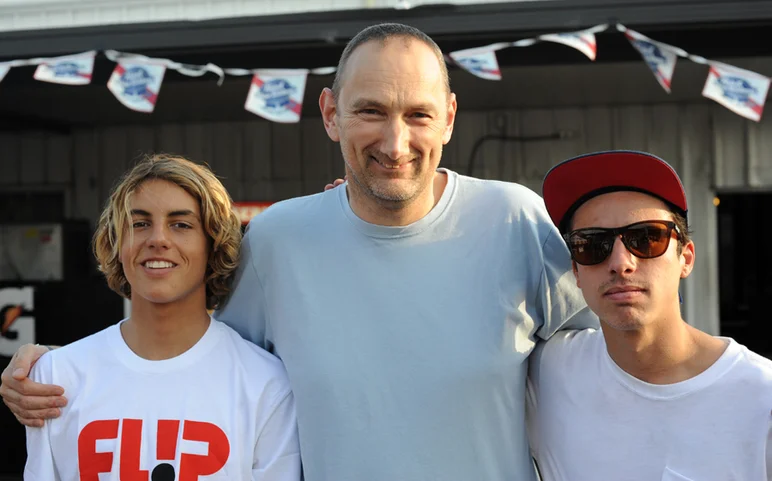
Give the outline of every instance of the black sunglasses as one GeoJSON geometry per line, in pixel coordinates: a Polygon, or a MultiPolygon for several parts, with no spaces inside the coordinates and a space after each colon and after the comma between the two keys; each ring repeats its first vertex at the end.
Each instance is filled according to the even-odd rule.
{"type": "Polygon", "coordinates": [[[616,238],[620,236],[626,249],[638,258],[647,259],[655,258],[664,254],[668,248],[670,239],[674,230],[680,241],[682,235],[677,225],[673,221],[650,220],[638,222],[618,228],[600,228],[596,227],[577,229],[564,236],[569,248],[573,260],[577,263],[583,265],[597,265],[606,260],[611,254],[616,238]]]}

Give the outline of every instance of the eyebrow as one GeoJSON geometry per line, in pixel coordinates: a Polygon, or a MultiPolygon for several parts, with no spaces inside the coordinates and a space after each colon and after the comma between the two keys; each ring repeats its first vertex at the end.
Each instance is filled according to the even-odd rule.
{"type": "Polygon", "coordinates": [[[375,107],[385,109],[385,105],[377,101],[371,99],[363,98],[359,98],[353,102],[352,107],[353,110],[357,110],[368,107],[375,107]]]}
{"type": "MultiPolygon", "coordinates": [[[[172,211],[167,214],[167,217],[176,217],[191,216],[196,217],[195,212],[185,209],[187,210],[180,210],[172,211]]],[[[147,211],[140,209],[131,209],[131,215],[143,216],[147,216],[149,217],[153,215],[147,211]]]]}
{"type": "MultiPolygon", "coordinates": [[[[373,107],[378,108],[382,110],[386,110],[389,108],[384,104],[372,99],[363,98],[359,98],[353,102],[352,106],[352,110],[359,110],[364,108],[373,107]]],[[[410,106],[410,110],[426,111],[433,112],[437,110],[435,106],[430,103],[420,103],[414,106],[410,106]]]]}

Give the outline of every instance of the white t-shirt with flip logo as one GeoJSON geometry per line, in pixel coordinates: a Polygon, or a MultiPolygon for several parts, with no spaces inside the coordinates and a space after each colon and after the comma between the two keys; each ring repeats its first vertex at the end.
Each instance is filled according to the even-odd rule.
{"type": "Polygon", "coordinates": [[[232,480],[297,481],[301,478],[294,400],[284,368],[277,358],[243,339],[234,330],[213,319],[204,336],[189,350],[175,358],[159,361],[147,361],[133,353],[122,338],[118,324],[41,357],[30,375],[34,381],[63,386],[69,402],[59,418],[46,421],[44,428],[27,428],[28,458],[23,479],[29,481],[183,481],[232,480]]]}
{"type": "Polygon", "coordinates": [[[531,447],[544,481],[772,481],[772,361],[758,355],[732,340],[724,337],[728,345],[722,356],[704,372],[686,381],[667,385],[648,384],[630,375],[617,366],[610,357],[601,331],[560,331],[532,354],[528,385],[528,422],[531,447]]]}

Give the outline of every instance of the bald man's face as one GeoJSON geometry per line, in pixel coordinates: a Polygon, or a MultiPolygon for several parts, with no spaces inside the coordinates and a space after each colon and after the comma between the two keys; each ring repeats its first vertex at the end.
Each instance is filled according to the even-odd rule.
{"type": "Polygon", "coordinates": [[[328,89],[324,92],[320,101],[327,131],[332,140],[340,142],[348,176],[350,188],[358,189],[370,197],[393,203],[409,203],[430,187],[441,158],[443,147],[451,138],[456,109],[455,95],[448,93],[440,62],[432,49],[421,41],[405,38],[394,38],[383,43],[374,41],[363,44],[354,50],[346,65],[337,103],[328,89]]]}

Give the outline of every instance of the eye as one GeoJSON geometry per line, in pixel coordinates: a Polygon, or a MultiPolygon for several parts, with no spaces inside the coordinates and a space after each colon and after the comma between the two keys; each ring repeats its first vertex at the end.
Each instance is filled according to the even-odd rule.
{"type": "Polygon", "coordinates": [[[429,119],[432,117],[428,114],[423,112],[416,112],[412,114],[413,117],[418,118],[424,118],[429,119]]]}
{"type": "Polygon", "coordinates": [[[190,229],[193,227],[183,222],[177,222],[172,224],[172,227],[184,229],[190,229]]]}
{"type": "Polygon", "coordinates": [[[132,227],[135,228],[139,228],[146,227],[150,224],[146,221],[136,221],[132,223],[132,227]]]}
{"type": "Polygon", "coordinates": [[[365,109],[361,109],[358,113],[365,115],[378,115],[381,113],[377,109],[369,108],[365,109]]]}

